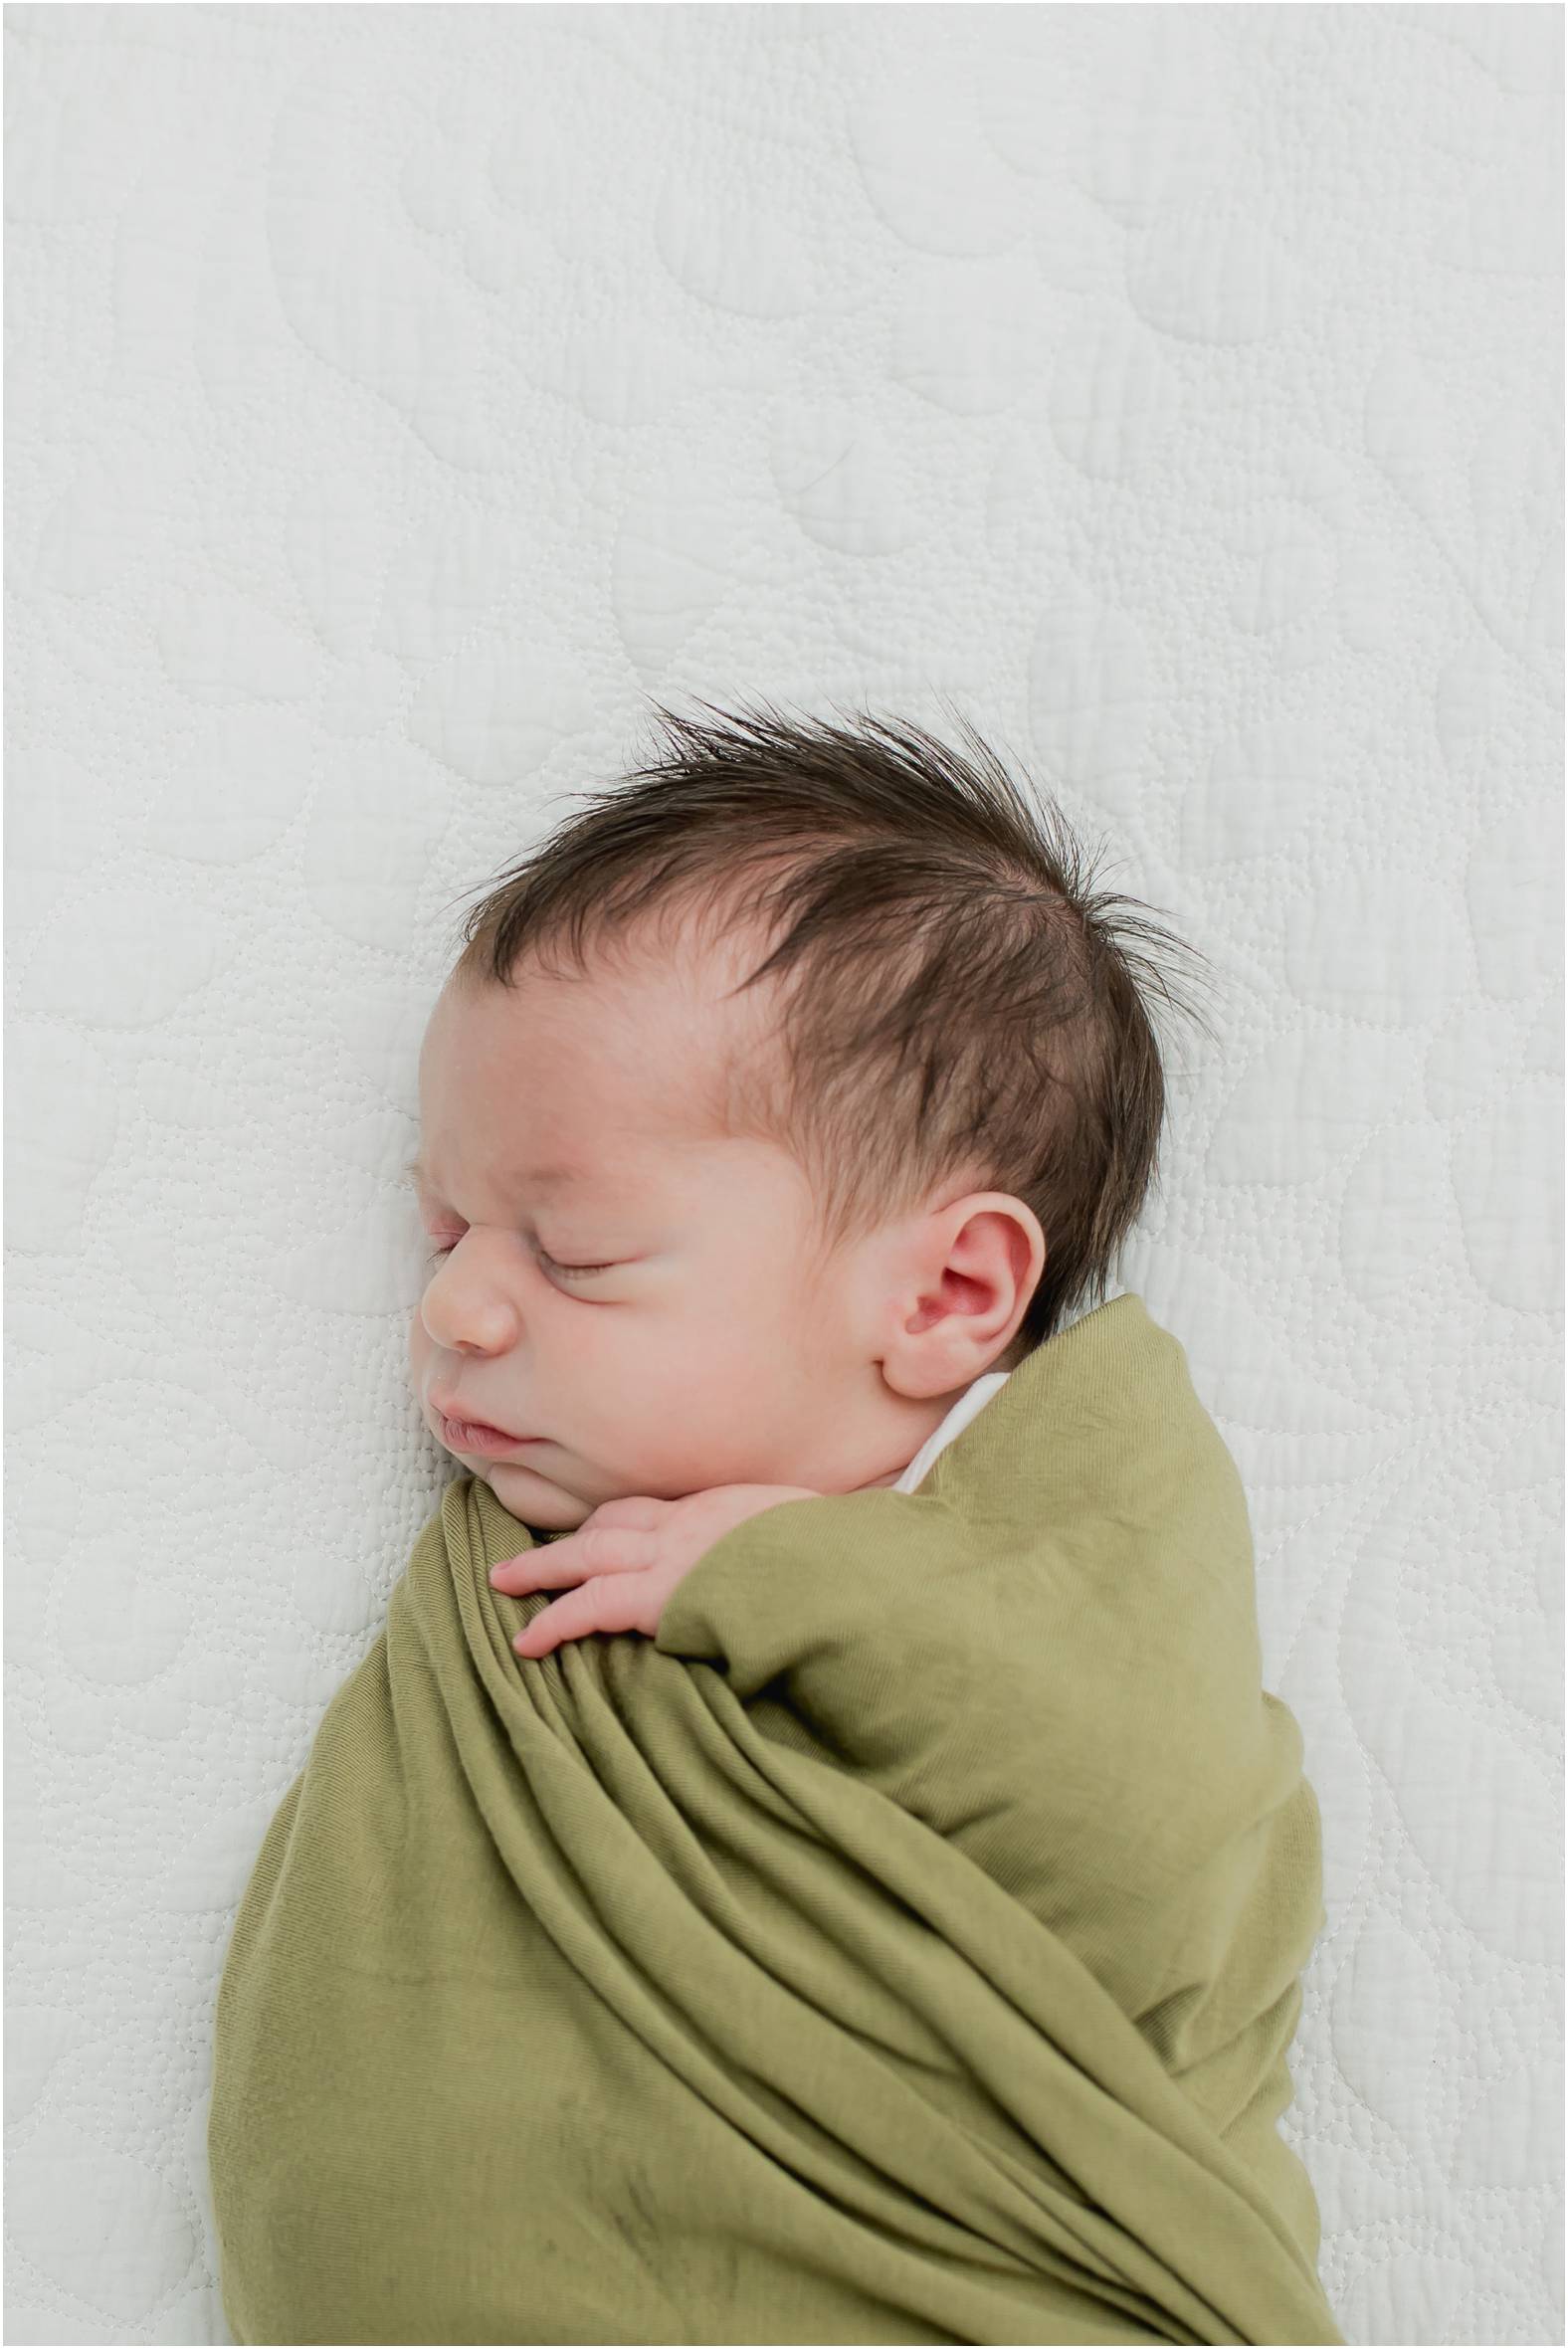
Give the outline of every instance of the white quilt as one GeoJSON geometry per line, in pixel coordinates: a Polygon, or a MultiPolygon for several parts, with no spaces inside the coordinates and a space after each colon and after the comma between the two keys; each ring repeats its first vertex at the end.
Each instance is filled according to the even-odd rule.
{"type": "Polygon", "coordinates": [[[1326,1835],[1328,1924],[1307,1979],[1287,2135],[1304,2153],[1322,2203],[1321,2273],[1351,2342],[1533,2343],[1562,2338],[1561,9],[1553,6],[12,6],[7,9],[7,1371],[5,2209],[8,2343],[226,2341],[204,2171],[213,2004],[235,1902],[331,1693],[373,1640],[415,1536],[453,1470],[405,1387],[403,1333],[417,1294],[412,1210],[395,1184],[416,1130],[416,1047],[467,901],[580,793],[646,748],[646,695],[831,701],[906,713],[939,728],[946,694],[1107,845],[1106,884],[1154,904],[1220,965],[1222,1046],[1182,1045],[1163,1178],[1121,1279],[1185,1345],[1251,1491],[1267,1678],[1300,1718],[1326,1835]]]}

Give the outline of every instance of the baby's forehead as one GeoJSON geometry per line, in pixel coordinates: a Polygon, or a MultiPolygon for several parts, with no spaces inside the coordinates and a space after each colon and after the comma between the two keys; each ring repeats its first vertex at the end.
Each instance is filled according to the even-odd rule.
{"type": "Polygon", "coordinates": [[[420,1121],[426,1172],[437,1172],[446,1148],[510,1166],[512,1158],[585,1166],[635,1153],[672,1162],[729,1133],[727,1110],[735,1043],[725,1011],[679,985],[640,987],[630,981],[541,986],[530,977],[513,987],[449,982],[430,1017],[419,1059],[420,1121]]]}

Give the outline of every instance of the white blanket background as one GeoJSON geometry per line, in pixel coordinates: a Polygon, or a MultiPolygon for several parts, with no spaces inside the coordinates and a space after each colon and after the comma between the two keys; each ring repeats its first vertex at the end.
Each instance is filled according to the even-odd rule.
{"type": "Polygon", "coordinates": [[[1185,1043],[1161,1189],[1121,1272],[1183,1342],[1247,1479],[1258,1542],[1267,1678],[1295,1709],[1327,1839],[1327,1926],[1307,1980],[1287,2134],[1305,2152],[1324,2216],[1322,2277],[1352,2342],[1532,2342],[1561,2337],[1561,11],[1553,6],[12,6],[7,11],[7,2340],[14,2343],[224,2342],[204,2158],[213,2003],[235,1902],[331,1692],[374,1638],[412,1541],[454,1468],[425,1434],[403,1369],[418,1252],[396,1173],[416,1131],[415,1051],[472,891],[646,742],[646,695],[839,700],[940,721],[947,695],[1109,843],[1108,883],[1158,906],[1220,965],[1222,1049],[1185,1043]]]}

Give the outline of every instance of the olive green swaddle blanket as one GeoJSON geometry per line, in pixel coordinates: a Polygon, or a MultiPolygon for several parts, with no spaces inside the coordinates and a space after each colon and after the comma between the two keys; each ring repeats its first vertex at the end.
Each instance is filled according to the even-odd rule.
{"type": "Polygon", "coordinates": [[[719,1539],[677,1588],[654,1639],[598,1635],[522,1661],[509,1641],[552,1594],[498,1595],[487,1571],[532,1538],[478,1479],[453,1481],[392,1592],[384,1631],[328,1705],[305,1765],[276,1812],[237,1916],[219,1992],[209,2145],[225,2311],[240,2343],[1342,2342],[1317,2279],[1318,2216],[1307,2174],[1278,2133],[1303,1966],[1322,1922],[1319,1816],[1293,1715],[1261,1687],[1250,1521],[1237,1470],[1172,1338],[1124,1293],[1034,1350],[941,1453],[914,1493],[882,1488],[781,1503],[719,1539]]]}

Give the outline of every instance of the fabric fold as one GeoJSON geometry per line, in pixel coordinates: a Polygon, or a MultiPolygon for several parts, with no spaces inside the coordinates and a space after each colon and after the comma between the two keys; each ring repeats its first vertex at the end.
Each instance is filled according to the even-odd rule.
{"type": "Polygon", "coordinates": [[[509,1641],[552,1594],[496,1594],[487,1572],[533,1537],[473,1477],[449,1485],[390,1599],[386,1629],[327,1708],[308,1758],[273,1820],[236,1920],[220,1989],[209,2143],[226,2311],[237,2341],[1341,2342],[1317,2279],[1318,2214],[1305,2171],[1278,2134],[1303,1966],[1322,1922],[1319,1821],[1293,1716],[1261,1686],[1251,1538],[1241,1481],[1173,1340],[1125,1293],[1035,1350],[940,1455],[920,1485],[783,1503],[725,1534],[680,1584],[653,1640],[599,1635],[525,1662],[509,1641]]]}

